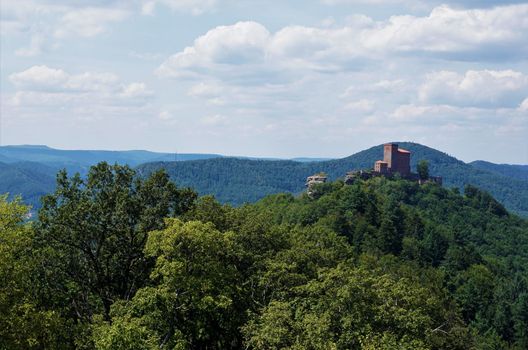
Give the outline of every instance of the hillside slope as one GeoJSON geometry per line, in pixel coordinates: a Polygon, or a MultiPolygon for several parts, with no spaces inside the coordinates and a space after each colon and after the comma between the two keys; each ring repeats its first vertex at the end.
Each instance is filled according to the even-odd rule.
{"type": "Polygon", "coordinates": [[[38,162],[57,169],[65,168],[70,172],[79,172],[83,174],[87,172],[89,167],[103,161],[113,164],[113,163],[126,164],[134,166],[147,162],[164,161],[179,161],[214,158],[222,156],[215,154],[181,154],[153,152],[141,150],[119,151],[91,150],[63,150],[51,148],[46,146],[32,145],[23,145],[19,146],[4,146],[0,147],[0,161],[7,163],[21,162],[25,161],[34,162],[38,162]]]}
{"type": "MultiPolygon", "coordinates": [[[[344,176],[347,171],[371,168],[374,162],[383,156],[383,145],[378,145],[345,158],[318,162],[269,161],[227,158],[182,162],[157,162],[140,165],[137,170],[140,174],[145,175],[162,168],[167,170],[174,181],[181,186],[189,186],[194,188],[201,194],[213,194],[222,202],[238,205],[247,202],[252,202],[272,193],[285,192],[298,193],[303,191],[306,177],[321,171],[327,173],[330,181],[344,176]]],[[[444,186],[462,188],[467,184],[472,184],[489,192],[510,210],[524,216],[528,215],[528,181],[506,176],[499,173],[477,168],[444,153],[426,146],[415,143],[399,142],[400,146],[412,152],[411,167],[415,169],[417,162],[423,159],[428,160],[430,165],[430,174],[444,177],[444,186]]]]}
{"type": "Polygon", "coordinates": [[[8,164],[0,162],[0,194],[9,193],[11,198],[20,195],[23,197],[24,202],[34,207],[39,206],[40,197],[51,192],[55,189],[55,181],[56,169],[34,162],[21,162],[8,164]]]}
{"type": "Polygon", "coordinates": [[[524,180],[528,181],[528,165],[510,164],[497,164],[485,161],[479,160],[478,161],[474,161],[469,164],[476,168],[492,172],[501,175],[517,179],[524,180]]]}

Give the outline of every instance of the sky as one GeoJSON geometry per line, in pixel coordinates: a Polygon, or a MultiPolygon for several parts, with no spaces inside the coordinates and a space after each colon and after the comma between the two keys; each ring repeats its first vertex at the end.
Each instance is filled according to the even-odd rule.
{"type": "Polygon", "coordinates": [[[145,0],[1,0],[0,30],[0,144],[42,144],[61,149],[145,149],[155,151],[273,157],[343,157],[388,141],[413,141],[433,147],[465,161],[482,159],[500,163],[528,164],[528,1],[464,0],[145,0]]]}

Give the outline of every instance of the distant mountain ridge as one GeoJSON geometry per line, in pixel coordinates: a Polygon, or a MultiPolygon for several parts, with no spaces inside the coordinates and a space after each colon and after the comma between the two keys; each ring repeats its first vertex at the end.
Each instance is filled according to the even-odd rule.
{"type": "Polygon", "coordinates": [[[57,169],[65,168],[71,172],[79,172],[83,174],[93,165],[99,162],[104,161],[111,163],[127,164],[131,166],[136,166],[145,162],[168,161],[181,161],[222,157],[222,155],[214,154],[197,154],[187,153],[183,154],[154,152],[142,150],[114,151],[98,150],[62,150],[40,145],[21,145],[19,146],[4,146],[0,147],[0,161],[7,163],[13,163],[27,161],[41,163],[57,169]]]}
{"type": "MultiPolygon", "coordinates": [[[[375,160],[383,158],[382,145],[375,146],[345,158],[327,160],[319,158],[298,158],[291,160],[262,159],[246,157],[228,157],[217,154],[175,154],[144,151],[102,151],[58,150],[44,146],[0,146],[0,193],[21,194],[26,202],[38,208],[40,196],[53,190],[56,171],[65,168],[71,173],[78,172],[85,175],[90,166],[102,161],[129,165],[137,168],[139,174],[144,175],[164,167],[178,186],[194,187],[200,194],[213,194],[222,202],[237,205],[247,202],[253,202],[269,194],[281,192],[299,193],[304,190],[305,178],[319,171],[327,172],[331,181],[343,176],[350,170],[371,169],[375,160]]],[[[444,177],[444,186],[462,188],[467,184],[472,184],[489,192],[510,210],[524,216],[528,216],[528,165],[512,165],[496,164],[483,161],[465,163],[445,153],[417,143],[399,142],[399,146],[412,152],[411,165],[414,172],[417,162],[423,158],[430,162],[430,174],[444,177]]]]}
{"type": "Polygon", "coordinates": [[[523,165],[513,164],[515,165],[507,164],[497,164],[485,161],[479,160],[478,161],[474,161],[469,164],[479,169],[488,171],[505,176],[514,178],[528,181],[528,165],[523,165]]]}

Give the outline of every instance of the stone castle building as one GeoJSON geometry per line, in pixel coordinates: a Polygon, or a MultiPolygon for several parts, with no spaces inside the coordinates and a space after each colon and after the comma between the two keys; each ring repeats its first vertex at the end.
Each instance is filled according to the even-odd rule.
{"type": "Polygon", "coordinates": [[[381,174],[393,174],[398,173],[404,177],[411,175],[410,162],[410,158],[411,152],[399,148],[397,144],[392,143],[384,144],[384,159],[376,161],[374,167],[374,171],[381,174]]]}
{"type": "MultiPolygon", "coordinates": [[[[398,144],[392,143],[386,143],[383,148],[383,160],[375,161],[373,170],[361,170],[348,172],[344,179],[345,184],[351,184],[360,179],[365,180],[374,177],[384,176],[385,177],[392,177],[397,174],[405,179],[418,182],[420,185],[429,182],[436,183],[442,186],[442,177],[430,176],[426,179],[420,178],[418,174],[412,173],[410,164],[411,152],[407,150],[399,148],[398,144]]],[[[327,178],[326,174],[320,173],[307,178],[306,185],[308,194],[312,196],[314,186],[326,182],[327,178]]]]}

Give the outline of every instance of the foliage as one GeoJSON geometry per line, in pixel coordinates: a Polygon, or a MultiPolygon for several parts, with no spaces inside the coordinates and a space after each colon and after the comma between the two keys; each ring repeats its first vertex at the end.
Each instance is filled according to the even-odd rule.
{"type": "Polygon", "coordinates": [[[318,186],[316,196],[283,193],[265,197],[256,203],[233,208],[208,196],[197,199],[193,191],[177,188],[163,172],[142,180],[130,168],[103,164],[92,168],[87,179],[59,174],[56,193],[46,197],[38,219],[33,226],[23,220],[27,210],[19,201],[9,202],[5,196],[0,199],[0,251],[3,257],[0,273],[0,348],[131,349],[498,349],[520,350],[528,347],[528,221],[511,214],[489,194],[476,187],[467,185],[463,194],[431,183],[421,184],[400,179],[373,178],[346,186],[341,180],[318,186]]]}
{"type": "Polygon", "coordinates": [[[429,177],[429,165],[427,161],[428,160],[420,160],[417,165],[417,172],[421,180],[427,180],[429,177]]]}
{"type": "Polygon", "coordinates": [[[45,278],[41,286],[43,293],[50,295],[49,303],[61,310],[62,315],[77,323],[91,322],[93,315],[102,314],[108,320],[111,306],[116,300],[129,300],[147,281],[153,262],[143,252],[149,231],[164,228],[164,218],[183,214],[192,207],[195,197],[193,191],[177,188],[164,172],[158,172],[143,180],[136,178],[133,170],[125,166],[111,166],[105,163],[101,163],[91,169],[85,181],[78,174],[69,178],[65,171],[58,173],[56,193],[44,197],[37,224],[35,239],[39,254],[45,256],[43,271],[45,278]]]}
{"type": "Polygon", "coordinates": [[[24,222],[29,209],[20,203],[20,199],[16,199],[12,202],[7,202],[7,196],[0,196],[0,335],[0,349],[28,349],[51,348],[62,348],[61,343],[67,330],[57,311],[45,309],[38,306],[36,291],[32,288],[35,275],[34,266],[39,262],[32,254],[34,233],[31,227],[24,222]]]}

